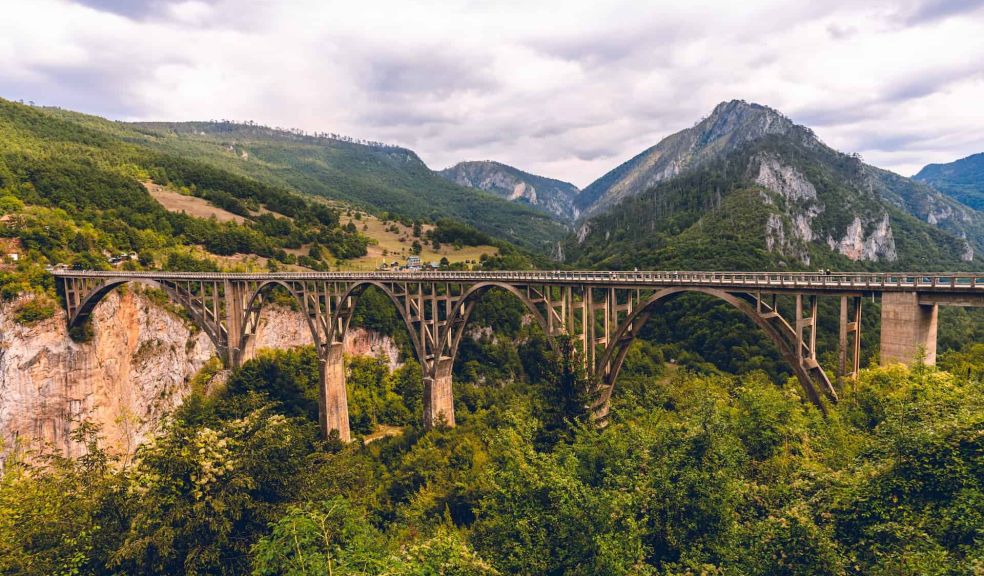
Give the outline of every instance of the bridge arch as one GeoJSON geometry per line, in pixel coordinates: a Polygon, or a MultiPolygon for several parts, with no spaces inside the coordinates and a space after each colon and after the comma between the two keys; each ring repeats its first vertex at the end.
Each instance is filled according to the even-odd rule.
{"type": "MultiPolygon", "coordinates": [[[[241,364],[253,356],[256,335],[262,310],[266,306],[265,298],[270,292],[278,288],[283,288],[294,299],[303,314],[306,308],[303,295],[285,281],[274,279],[258,284],[246,298],[241,325],[239,332],[239,356],[236,364],[241,364]]],[[[313,344],[320,354],[321,338],[316,321],[308,314],[304,314],[307,326],[310,331],[313,344]]]]}
{"type": "Polygon", "coordinates": [[[788,322],[778,315],[768,318],[758,313],[753,305],[742,295],[713,288],[695,287],[673,287],[660,290],[650,296],[628,315],[618,327],[595,368],[596,381],[600,394],[593,409],[601,417],[607,414],[609,402],[619,373],[630,345],[636,339],[639,330],[659,306],[668,299],[687,293],[700,293],[709,295],[725,302],[741,312],[765,333],[775,345],[783,358],[793,371],[811,402],[823,409],[813,378],[798,356],[795,348],[797,341],[796,332],[788,322]]]}
{"type": "Polygon", "coordinates": [[[524,306],[534,319],[545,335],[551,348],[555,351],[560,351],[555,336],[549,328],[549,323],[537,306],[527,295],[513,285],[501,282],[490,281],[477,283],[469,287],[461,296],[451,315],[448,317],[442,341],[448,346],[447,354],[450,358],[452,365],[456,357],[465,329],[477,302],[491,289],[501,289],[515,296],[524,306]]]}
{"type": "Polygon", "coordinates": [[[189,314],[194,324],[208,335],[216,351],[220,357],[224,357],[227,347],[220,326],[215,326],[206,320],[200,311],[193,306],[188,297],[179,290],[158,281],[146,278],[134,278],[122,280],[109,280],[101,284],[89,292],[80,303],[74,313],[70,316],[68,326],[69,330],[79,327],[89,320],[96,306],[111,292],[122,285],[132,283],[139,283],[155,289],[163,290],[174,301],[181,305],[189,314]]]}
{"type": "Polygon", "coordinates": [[[391,287],[382,282],[370,280],[353,283],[342,295],[337,304],[339,308],[344,306],[348,309],[339,315],[337,311],[332,315],[337,317],[336,321],[331,323],[326,335],[327,342],[341,342],[348,330],[357,301],[367,289],[375,288],[382,292],[392,303],[409,334],[415,354],[422,367],[426,365],[427,353],[424,344],[409,315],[405,305],[391,287]]]}

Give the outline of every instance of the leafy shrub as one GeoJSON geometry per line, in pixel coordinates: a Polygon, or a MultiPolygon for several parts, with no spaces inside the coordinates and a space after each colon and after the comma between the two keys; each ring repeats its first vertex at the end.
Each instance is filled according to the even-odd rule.
{"type": "Polygon", "coordinates": [[[55,314],[57,309],[54,301],[48,297],[39,295],[34,297],[17,307],[14,317],[16,322],[22,325],[29,326],[33,326],[45,320],[52,318],[55,314]]]}

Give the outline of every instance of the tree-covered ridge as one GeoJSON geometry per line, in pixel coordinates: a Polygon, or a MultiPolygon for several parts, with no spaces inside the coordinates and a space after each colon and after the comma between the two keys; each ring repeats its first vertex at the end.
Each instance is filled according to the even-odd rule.
{"type": "Polygon", "coordinates": [[[457,386],[459,427],[425,432],[406,422],[421,391],[402,383],[413,381],[364,359],[350,365],[349,392],[357,414],[374,414],[378,423],[404,425],[402,435],[346,445],[318,439],[312,408],[318,364],[312,351],[278,352],[246,364],[218,391],[205,395],[206,372],[198,381],[199,390],[131,462],[117,462],[94,442],[97,431],[83,426],[78,435],[90,441],[88,455],[73,461],[52,457],[33,465],[10,461],[0,482],[0,572],[23,574],[537,574],[832,574],[976,574],[984,562],[984,469],[980,457],[984,435],[984,351],[979,344],[941,359],[945,369],[892,367],[864,371],[825,416],[801,397],[794,382],[778,387],[760,376],[699,376],[629,358],[605,429],[587,425],[561,370],[499,385],[477,397],[472,383],[457,386]]]}
{"type": "MultiPolygon", "coordinates": [[[[29,267],[60,262],[92,269],[107,268],[107,255],[136,253],[137,259],[125,263],[130,266],[164,265],[175,256],[187,256],[186,246],[195,245],[214,255],[251,254],[284,264],[297,264],[297,256],[287,251],[311,244],[322,246],[334,257],[343,259],[364,254],[367,240],[356,231],[340,228],[337,210],[305,199],[286,188],[269,185],[192,160],[149,150],[124,142],[114,135],[55,117],[48,112],[0,100],[0,235],[18,239],[26,254],[18,263],[18,273],[4,272],[5,283],[33,277],[29,267]],[[245,219],[242,224],[204,219],[168,211],[151,197],[142,182],[154,181],[202,198],[245,219]]],[[[310,258],[303,263],[313,268],[326,265],[310,258]]]]}
{"type": "Polygon", "coordinates": [[[310,134],[295,130],[276,129],[249,123],[228,122],[134,123],[111,122],[100,118],[61,110],[48,110],[50,114],[75,122],[143,147],[184,158],[193,158],[214,167],[296,192],[345,202],[376,213],[385,212],[412,219],[436,220],[443,217],[453,218],[470,224],[487,233],[530,249],[543,250],[564,234],[563,226],[542,212],[504,200],[486,192],[455,185],[430,170],[412,150],[373,142],[363,142],[328,134],[310,134]]]}
{"type": "Polygon", "coordinates": [[[978,210],[984,210],[984,153],[979,153],[945,164],[931,164],[924,167],[912,178],[930,185],[944,193],[969,206],[978,210]]]}

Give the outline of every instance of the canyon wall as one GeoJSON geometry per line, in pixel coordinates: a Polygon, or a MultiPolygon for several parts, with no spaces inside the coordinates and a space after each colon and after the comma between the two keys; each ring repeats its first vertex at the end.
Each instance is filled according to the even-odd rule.
{"type": "MultiPolygon", "coordinates": [[[[0,460],[14,448],[46,449],[73,457],[83,449],[71,441],[71,432],[85,419],[99,425],[107,448],[119,454],[130,453],[155,430],[162,417],[178,406],[189,391],[191,379],[215,353],[209,338],[172,312],[151,303],[146,297],[130,289],[110,294],[93,312],[93,338],[88,343],[77,343],[68,338],[64,311],[31,327],[17,324],[12,315],[19,301],[0,307],[0,460]]],[[[271,306],[263,311],[256,341],[256,349],[283,348],[312,343],[307,325],[299,313],[286,308],[271,306]]],[[[389,337],[355,328],[346,337],[345,353],[352,355],[384,356],[392,369],[399,365],[399,349],[389,337]]]]}

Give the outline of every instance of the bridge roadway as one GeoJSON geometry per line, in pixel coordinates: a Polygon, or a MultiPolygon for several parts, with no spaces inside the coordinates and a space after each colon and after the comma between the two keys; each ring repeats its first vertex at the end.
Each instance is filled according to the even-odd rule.
{"type": "Polygon", "coordinates": [[[580,360],[597,392],[595,415],[604,419],[615,381],[629,347],[643,325],[665,299],[693,291],[718,298],[738,309],[767,334],[795,373],[807,397],[818,405],[837,400],[836,388],[817,360],[816,337],[818,297],[840,298],[840,320],[837,380],[853,377],[859,368],[862,298],[881,298],[881,362],[910,362],[918,357],[934,364],[938,305],[984,306],[984,273],[830,273],[658,271],[561,271],[417,272],[235,273],[88,271],[54,271],[66,303],[70,329],[85,325],[98,302],[116,287],[133,281],[162,289],[209,335],[224,363],[233,368],[252,356],[261,309],[273,290],[285,291],[296,300],[309,326],[319,355],[322,381],[319,405],[323,432],[336,431],[343,440],[349,440],[349,432],[342,343],[359,296],[369,288],[380,290],[391,300],[407,328],[424,376],[425,425],[454,424],[451,370],[465,326],[477,300],[490,289],[505,290],[518,298],[543,330],[554,351],[580,360]]]}

